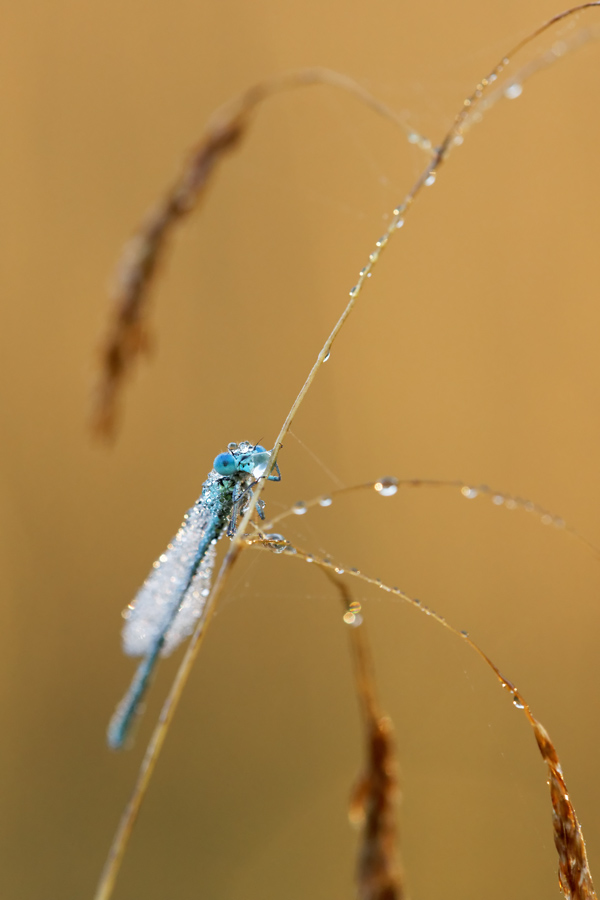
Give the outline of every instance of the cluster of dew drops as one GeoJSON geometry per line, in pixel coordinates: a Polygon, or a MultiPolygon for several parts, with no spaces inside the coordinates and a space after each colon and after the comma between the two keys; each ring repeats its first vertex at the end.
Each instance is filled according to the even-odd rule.
{"type": "MultiPolygon", "coordinates": [[[[385,233],[376,241],[376,249],[370,254],[368,263],[360,270],[358,282],[350,289],[349,295],[352,300],[357,297],[365,280],[372,277],[372,269],[394,231],[401,229],[404,225],[404,215],[412,198],[394,208],[391,221],[385,233]]],[[[431,141],[416,132],[411,131],[407,137],[409,143],[417,146],[428,153],[437,153],[431,141]]],[[[520,97],[523,91],[523,85],[517,80],[513,80],[503,89],[503,96],[510,101],[520,97]]],[[[495,73],[493,73],[479,85],[475,96],[478,101],[483,93],[483,88],[495,81],[502,70],[510,62],[506,57],[495,73]]],[[[430,187],[436,183],[437,173],[433,165],[426,172],[422,183],[426,187],[430,187]]],[[[451,142],[459,147],[464,141],[463,135],[459,129],[451,142]]],[[[470,119],[474,122],[479,122],[482,117],[482,112],[473,112],[470,119]]],[[[473,101],[469,99],[465,101],[465,106],[470,107],[473,101]]],[[[330,358],[329,351],[324,358],[324,362],[330,358]]],[[[560,55],[558,50],[553,50],[554,56],[560,55]]]]}
{"type": "MultiPolygon", "coordinates": [[[[272,552],[293,554],[298,553],[296,549],[283,535],[276,533],[271,533],[264,536],[272,552]]],[[[380,496],[387,497],[395,495],[398,490],[398,479],[390,476],[379,479],[371,486],[380,496]]],[[[343,620],[346,624],[356,627],[362,623],[361,604],[357,601],[352,601],[343,616],[343,620]]],[[[307,513],[309,508],[305,501],[297,501],[290,510],[296,515],[303,515],[307,513]]],[[[344,568],[333,564],[328,558],[319,561],[323,564],[332,568],[338,576],[344,574],[344,568]]],[[[328,495],[322,495],[317,502],[319,506],[325,508],[330,507],[333,503],[333,498],[328,495]]],[[[310,555],[304,555],[305,562],[314,562],[314,557],[310,555]]],[[[348,570],[354,574],[360,574],[358,569],[354,568],[348,570]]],[[[375,581],[381,583],[380,578],[375,581]]]]}
{"type": "MultiPolygon", "coordinates": [[[[561,517],[555,516],[531,501],[494,491],[486,485],[475,487],[457,481],[456,485],[465,499],[474,499],[481,495],[487,495],[495,506],[504,506],[508,509],[521,509],[538,515],[543,524],[565,529],[566,523],[561,517]]],[[[356,298],[365,280],[372,277],[372,270],[393,232],[403,228],[408,204],[407,201],[394,208],[391,221],[385,233],[376,243],[376,249],[370,254],[368,263],[359,271],[359,280],[349,291],[350,298],[356,298]]],[[[271,534],[264,536],[274,553],[297,553],[296,548],[281,534],[271,534]]],[[[399,480],[389,475],[373,483],[372,488],[383,497],[394,496],[398,490],[399,480]]],[[[510,101],[522,96],[524,86],[516,79],[509,82],[503,90],[504,97],[510,101]]],[[[505,57],[495,71],[479,85],[476,94],[477,101],[482,97],[483,87],[496,81],[500,73],[510,61],[505,57]]],[[[357,625],[361,624],[360,603],[353,602],[343,617],[346,624],[357,625]]],[[[415,132],[408,134],[408,142],[416,145],[427,152],[432,152],[434,148],[430,140],[415,132]]],[[[303,501],[297,501],[291,509],[295,515],[304,515],[310,507],[303,501]]],[[[423,181],[424,186],[429,187],[435,184],[437,172],[431,167],[423,181]]],[[[549,52],[554,59],[565,52],[565,45],[559,42],[549,52]]],[[[333,497],[324,495],[317,502],[322,507],[330,507],[333,502],[333,497]]],[[[454,137],[453,143],[459,145],[463,143],[463,136],[459,130],[454,137]]],[[[474,122],[480,121],[481,113],[474,112],[472,116],[474,122]]],[[[344,569],[333,565],[336,574],[343,574],[344,569]]],[[[326,363],[330,358],[330,348],[322,360],[326,363]]],[[[312,556],[306,554],[305,559],[308,563],[315,561],[312,556]]],[[[465,100],[465,106],[471,106],[473,100],[465,100]]],[[[373,579],[374,583],[384,587],[379,579],[373,579]]],[[[394,592],[402,593],[396,588],[385,588],[394,592]]],[[[325,564],[331,565],[330,560],[321,560],[325,564]]],[[[357,569],[350,569],[351,572],[359,574],[357,569]]],[[[461,632],[465,638],[469,635],[465,632],[461,632]]],[[[425,612],[431,612],[424,607],[425,612]]]]}
{"type": "MultiPolygon", "coordinates": [[[[508,509],[521,509],[538,515],[542,523],[564,529],[566,524],[564,519],[552,515],[531,501],[494,491],[488,485],[472,486],[458,482],[456,486],[463,497],[471,501],[481,495],[489,497],[495,506],[504,506],[508,509]]],[[[390,476],[379,479],[370,486],[382,497],[394,496],[398,492],[399,481],[395,477],[390,476]]],[[[281,534],[267,534],[265,538],[274,552],[295,554],[298,550],[281,534]]],[[[362,625],[361,606],[360,601],[352,601],[343,615],[343,622],[353,628],[362,625]]],[[[519,711],[528,707],[516,687],[497,673],[504,687],[511,694],[513,704],[519,711]]],[[[424,611],[444,624],[446,620],[424,605],[417,599],[413,598],[412,602],[424,611]]],[[[291,511],[297,515],[305,515],[309,507],[304,501],[297,501],[291,511]]],[[[383,584],[380,579],[366,578],[367,581],[393,593],[403,594],[398,588],[391,588],[383,584]]],[[[335,564],[330,560],[326,558],[320,560],[321,564],[329,566],[339,575],[344,574],[345,569],[335,564]]],[[[332,506],[333,498],[328,495],[324,495],[317,500],[319,506],[326,508],[332,506]]],[[[463,630],[457,633],[465,639],[469,641],[469,633],[463,630]]],[[[357,575],[361,574],[357,568],[350,568],[349,573],[357,575]]],[[[306,554],[305,561],[314,563],[314,557],[306,554]]]]}
{"type": "Polygon", "coordinates": [[[498,493],[486,485],[475,487],[467,485],[460,485],[460,493],[467,499],[474,499],[481,495],[487,495],[495,506],[503,506],[509,510],[518,509],[522,509],[528,512],[538,515],[542,524],[547,525],[551,525],[560,529],[565,528],[566,523],[562,517],[554,515],[541,507],[532,501],[506,494],[498,493]]]}
{"type": "MultiPolygon", "coordinates": [[[[476,487],[458,482],[457,486],[462,496],[471,501],[481,495],[489,497],[495,506],[503,506],[507,509],[521,509],[539,516],[542,523],[561,529],[566,527],[564,519],[551,513],[529,500],[494,491],[486,485],[476,487]]],[[[368,264],[359,272],[359,281],[349,292],[351,298],[356,298],[365,279],[372,277],[372,268],[394,230],[403,229],[406,204],[402,204],[393,209],[393,217],[386,233],[376,243],[376,249],[370,255],[368,264]]],[[[281,534],[269,534],[264,536],[273,552],[295,554],[297,549],[281,534]]],[[[389,475],[373,483],[372,488],[383,497],[394,496],[398,490],[399,480],[389,475]]],[[[352,601],[343,616],[343,622],[355,628],[362,623],[361,604],[357,601],[352,601]]],[[[506,99],[512,100],[521,96],[523,88],[519,80],[508,83],[503,92],[506,99]]],[[[408,138],[409,142],[418,145],[427,152],[432,150],[431,142],[416,133],[411,133],[408,138]]],[[[513,695],[513,704],[519,709],[523,709],[525,704],[517,690],[506,681],[504,685],[513,695]]],[[[303,501],[297,501],[291,509],[295,515],[305,515],[310,507],[303,501]]],[[[424,180],[424,186],[429,187],[436,183],[436,171],[431,169],[424,180]]],[[[333,504],[332,496],[324,495],[317,501],[319,506],[326,508],[333,504]]],[[[331,566],[338,575],[344,574],[344,569],[323,558],[320,563],[331,566]]],[[[401,593],[398,588],[388,588],[382,584],[380,579],[367,579],[390,591],[401,593]]],[[[463,136],[457,132],[453,142],[458,145],[463,143],[463,136]]],[[[494,73],[485,81],[494,82],[498,75],[494,73]]],[[[306,562],[314,562],[314,557],[305,555],[306,562]]],[[[330,360],[330,349],[324,357],[323,362],[330,360]]],[[[468,639],[468,633],[461,630],[460,635],[468,639]]],[[[360,574],[358,569],[349,569],[351,573],[360,574]]],[[[554,56],[560,55],[557,48],[553,48],[554,56]]],[[[425,612],[434,613],[423,606],[425,612]]],[[[421,606],[420,601],[414,600],[416,604],[421,606]]],[[[506,58],[502,64],[509,63],[506,58]]],[[[478,122],[477,114],[473,119],[478,122]]]]}
{"type": "MultiPolygon", "coordinates": [[[[495,491],[486,485],[473,486],[456,481],[455,486],[464,498],[472,500],[480,496],[487,496],[494,506],[503,506],[509,510],[522,509],[538,516],[542,524],[549,525],[562,529],[566,527],[565,519],[550,513],[532,501],[495,491]]],[[[294,554],[299,551],[281,534],[271,533],[263,536],[272,552],[294,554]]],[[[369,485],[381,497],[392,497],[398,492],[399,480],[392,476],[386,476],[369,485]]],[[[346,624],[356,627],[362,623],[361,604],[354,600],[343,615],[343,620],[346,624]]],[[[299,516],[306,514],[310,507],[305,501],[297,501],[291,508],[292,513],[299,516]]],[[[344,568],[334,564],[330,559],[324,558],[318,562],[333,569],[338,576],[344,574],[344,568]]],[[[333,503],[333,496],[323,495],[313,504],[325,508],[330,507],[333,503]]],[[[367,580],[389,591],[401,594],[401,590],[384,586],[379,578],[367,580]]],[[[305,561],[311,563],[316,559],[307,553],[304,557],[305,561]]],[[[354,568],[347,570],[352,574],[360,575],[359,569],[354,568]]],[[[426,608],[417,600],[412,601],[428,612],[434,613],[426,608]]],[[[464,637],[468,637],[467,632],[460,632],[464,637]]],[[[415,480],[414,485],[419,484],[415,480]]]]}

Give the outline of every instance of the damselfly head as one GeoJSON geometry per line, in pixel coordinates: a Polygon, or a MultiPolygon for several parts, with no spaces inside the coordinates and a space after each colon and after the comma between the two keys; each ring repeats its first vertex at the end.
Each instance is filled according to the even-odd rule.
{"type": "Polygon", "coordinates": [[[228,452],[220,453],[214,460],[214,469],[220,476],[232,475],[239,471],[250,474],[255,478],[260,478],[265,472],[269,462],[271,454],[261,445],[255,445],[245,441],[238,444],[228,444],[228,452]]]}

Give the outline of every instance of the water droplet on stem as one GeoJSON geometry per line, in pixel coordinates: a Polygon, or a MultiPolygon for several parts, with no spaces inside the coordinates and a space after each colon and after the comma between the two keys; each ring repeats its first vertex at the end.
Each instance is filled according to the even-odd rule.
{"type": "Polygon", "coordinates": [[[272,533],[265,535],[265,538],[271,551],[278,554],[284,552],[289,546],[288,542],[283,535],[276,533],[272,533]]]}
{"type": "Polygon", "coordinates": [[[506,87],[504,91],[504,96],[508,99],[515,99],[522,95],[523,90],[523,86],[518,82],[514,82],[506,87]]]}
{"type": "Polygon", "coordinates": [[[397,493],[398,487],[398,481],[396,478],[389,476],[381,479],[374,484],[374,488],[376,492],[385,497],[392,496],[397,493]]]}

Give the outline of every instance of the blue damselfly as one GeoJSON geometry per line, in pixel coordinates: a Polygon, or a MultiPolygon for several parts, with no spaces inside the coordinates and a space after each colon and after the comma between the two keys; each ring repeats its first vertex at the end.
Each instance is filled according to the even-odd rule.
{"type": "MultiPolygon", "coordinates": [[[[192,633],[204,613],[215,561],[217,540],[225,533],[232,537],[236,529],[237,521],[250,499],[253,486],[266,472],[272,454],[259,444],[229,443],[227,452],[221,453],[214,460],[213,468],[203,485],[201,496],[186,514],[179,530],[163,554],[154,562],[152,571],[124,613],[123,648],[128,655],[143,657],[126,694],[113,715],[107,733],[109,745],[116,750],[124,745],[148,686],[159,657],[167,655],[192,633]]],[[[264,519],[264,503],[259,499],[256,509],[260,517],[264,519]]],[[[279,467],[275,465],[275,473],[268,476],[270,480],[280,481],[279,467]]]]}

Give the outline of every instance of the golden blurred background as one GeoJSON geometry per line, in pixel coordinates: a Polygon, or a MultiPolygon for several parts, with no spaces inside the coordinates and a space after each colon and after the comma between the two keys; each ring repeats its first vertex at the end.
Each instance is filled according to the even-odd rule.
{"type": "MultiPolygon", "coordinates": [[[[406,117],[407,125],[439,142],[466,95],[510,46],[560,8],[549,0],[418,5],[389,2],[161,2],[42,2],[3,3],[0,59],[3,124],[1,176],[2,598],[0,609],[1,896],[13,900],[91,898],[112,836],[180,653],[162,665],[133,749],[118,755],[105,748],[105,727],[135,668],[120,650],[120,615],[197,496],[215,455],[231,441],[257,440],[269,446],[390,214],[424,166],[424,155],[390,124],[339,92],[320,86],[275,98],[260,110],[248,141],[220,170],[202,211],[179,232],[154,296],[154,351],[128,388],[118,440],[110,447],[93,441],[87,428],[97,349],[107,316],[107,286],[124,241],[171,179],[214,108],[257,80],[290,68],[320,64],[347,74],[406,117]]],[[[592,42],[529,81],[520,99],[500,102],[455,152],[388,249],[319,376],[279,457],[283,479],[263,494],[271,514],[336,487],[379,477],[459,478],[536,500],[600,545],[600,385],[598,277],[599,44],[592,42]]],[[[340,602],[321,573],[292,559],[247,552],[232,577],[163,751],[114,898],[247,900],[351,898],[356,837],[347,820],[348,793],[361,764],[362,743],[340,602]]],[[[450,491],[420,489],[385,499],[359,493],[280,526],[298,544],[401,587],[468,632],[521,690],[557,745],[586,838],[592,871],[600,869],[598,652],[600,566],[580,542],[528,515],[450,491]]],[[[410,897],[524,898],[558,896],[546,771],[526,721],[472,650],[424,616],[379,591],[357,584],[374,650],[383,705],[395,723],[402,783],[401,849],[410,897]]],[[[599,23],[594,10],[566,31],[599,23]]]]}

